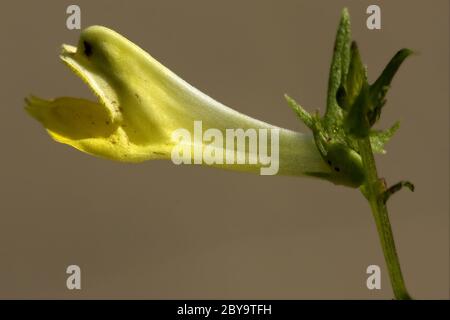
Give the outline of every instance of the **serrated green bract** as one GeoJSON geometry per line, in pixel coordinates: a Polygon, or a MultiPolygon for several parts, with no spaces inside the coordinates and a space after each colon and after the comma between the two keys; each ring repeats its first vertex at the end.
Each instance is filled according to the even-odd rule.
{"type": "Polygon", "coordinates": [[[323,121],[326,128],[331,128],[339,125],[342,123],[343,113],[336,100],[336,96],[340,87],[342,79],[345,79],[348,69],[350,61],[350,41],[351,37],[350,26],[350,18],[347,8],[342,11],[341,17],[336,35],[332,60],[330,68],[329,75],[327,98],[327,106],[323,121]]]}
{"type": "Polygon", "coordinates": [[[312,115],[286,94],[286,101],[306,126],[312,130],[316,145],[322,157],[330,167],[333,176],[330,180],[337,184],[341,184],[352,187],[359,187],[364,181],[364,172],[361,158],[358,148],[358,139],[370,138],[370,143],[374,152],[385,153],[384,146],[390,139],[399,127],[398,123],[389,129],[384,131],[371,129],[379,118],[382,107],[386,101],[386,94],[393,77],[401,64],[412,52],[407,49],[401,50],[393,57],[380,76],[371,86],[368,82],[366,69],[360,56],[356,42],[351,42],[350,21],[348,10],[343,9],[336,37],[329,76],[326,111],[322,118],[317,114],[312,115]]]}
{"type": "Polygon", "coordinates": [[[388,142],[399,128],[400,127],[400,123],[398,120],[393,126],[388,129],[383,131],[381,130],[373,130],[370,132],[370,136],[369,136],[372,148],[374,152],[383,154],[387,152],[384,149],[384,145],[388,142]]]}

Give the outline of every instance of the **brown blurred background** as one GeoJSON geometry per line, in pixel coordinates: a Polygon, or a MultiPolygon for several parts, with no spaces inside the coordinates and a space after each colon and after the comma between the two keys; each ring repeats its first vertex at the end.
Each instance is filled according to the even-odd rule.
{"type": "MultiPolygon", "coordinates": [[[[0,132],[0,298],[199,298],[376,299],[393,297],[375,227],[368,205],[357,191],[312,179],[252,175],[192,166],[177,167],[168,161],[151,161],[136,165],[116,163],[92,157],[52,141],[38,123],[25,114],[23,98],[30,93],[49,98],[65,95],[91,97],[90,90],[57,59],[61,43],[77,44],[79,32],[66,30],[66,8],[73,1],[4,1],[0,15],[1,89],[0,132]],[[382,290],[369,291],[366,287],[366,267],[376,263],[382,267],[382,290]],[[66,266],[78,264],[82,271],[82,291],[66,290],[66,266]]],[[[114,29],[139,45],[187,81],[216,99],[244,113],[274,124],[296,130],[305,131],[283,99],[286,91],[310,110],[324,110],[328,71],[336,28],[342,6],[349,6],[354,34],[373,81],[394,53],[404,46],[419,53],[408,60],[395,78],[380,126],[386,127],[401,119],[401,128],[387,148],[388,154],[378,157],[379,171],[390,184],[406,178],[416,183],[416,192],[401,191],[389,201],[390,214],[407,285],[413,297],[448,299],[449,292],[449,1],[204,1],[77,1],[82,11],[82,27],[100,23],[114,29]],[[376,2],[382,9],[382,31],[371,31],[366,28],[366,7],[376,2]]]]}

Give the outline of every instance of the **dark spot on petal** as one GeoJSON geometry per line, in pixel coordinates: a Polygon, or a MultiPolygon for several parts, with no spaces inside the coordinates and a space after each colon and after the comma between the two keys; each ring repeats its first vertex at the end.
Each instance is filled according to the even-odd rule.
{"type": "Polygon", "coordinates": [[[338,172],[341,170],[337,167],[334,167],[334,169],[337,173],[338,172]]]}
{"type": "Polygon", "coordinates": [[[327,160],[327,162],[331,167],[332,164],[330,160],[327,160]]]}
{"type": "Polygon", "coordinates": [[[88,42],[87,41],[83,41],[84,53],[87,57],[90,57],[92,55],[93,51],[92,45],[88,42]]]}

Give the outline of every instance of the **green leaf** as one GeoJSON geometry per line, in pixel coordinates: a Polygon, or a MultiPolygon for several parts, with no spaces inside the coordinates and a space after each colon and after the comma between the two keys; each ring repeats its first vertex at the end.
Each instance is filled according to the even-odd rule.
{"type": "Polygon", "coordinates": [[[381,131],[382,130],[374,130],[370,132],[370,141],[372,148],[373,151],[377,153],[385,154],[386,152],[384,148],[385,144],[389,141],[399,128],[400,127],[400,123],[398,120],[394,125],[389,128],[389,129],[381,131]]]}
{"type": "Polygon", "coordinates": [[[386,204],[390,197],[397,192],[401,190],[405,187],[409,189],[412,192],[414,192],[415,188],[414,184],[409,181],[401,181],[390,187],[385,191],[383,193],[381,196],[383,203],[386,204]]]}
{"type": "Polygon", "coordinates": [[[410,56],[414,52],[408,49],[402,49],[398,51],[390,61],[376,81],[370,86],[370,98],[372,106],[369,115],[369,121],[372,125],[379,119],[381,112],[382,108],[386,102],[386,95],[389,89],[392,80],[394,76],[397,72],[399,68],[406,58],[410,56]]]}
{"type": "Polygon", "coordinates": [[[305,125],[312,130],[314,130],[314,120],[312,116],[304,109],[293,99],[286,94],[284,96],[288,104],[291,108],[298,116],[305,125]]]}
{"type": "Polygon", "coordinates": [[[350,60],[350,39],[351,35],[350,28],[350,19],[348,11],[345,7],[341,13],[341,17],[335,40],[333,57],[330,69],[329,76],[327,99],[327,108],[324,117],[325,127],[333,127],[342,122],[343,116],[342,112],[336,100],[337,93],[340,87],[342,80],[345,79],[350,60]]]}

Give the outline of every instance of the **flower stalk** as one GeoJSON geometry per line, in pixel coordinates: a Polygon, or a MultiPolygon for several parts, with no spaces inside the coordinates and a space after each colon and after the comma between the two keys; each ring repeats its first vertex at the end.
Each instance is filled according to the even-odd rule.
{"type": "Polygon", "coordinates": [[[361,187],[361,191],[368,201],[370,205],[377,229],[381,245],[387,266],[389,277],[391,283],[395,298],[399,300],[410,300],[411,298],[407,290],[402,273],[391,226],[386,203],[383,198],[385,191],[385,185],[382,180],[378,177],[376,165],[369,138],[359,139],[359,148],[366,176],[366,181],[361,187]]]}

